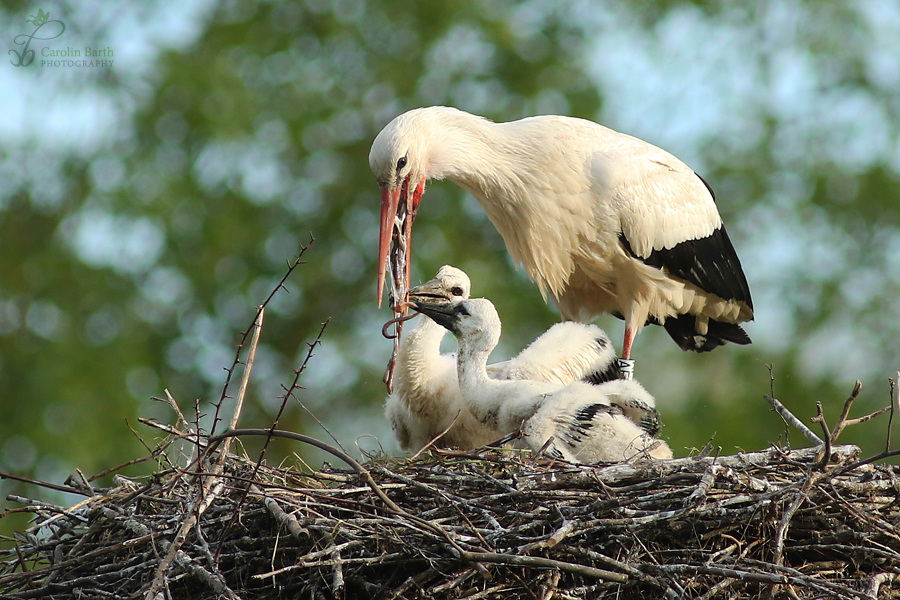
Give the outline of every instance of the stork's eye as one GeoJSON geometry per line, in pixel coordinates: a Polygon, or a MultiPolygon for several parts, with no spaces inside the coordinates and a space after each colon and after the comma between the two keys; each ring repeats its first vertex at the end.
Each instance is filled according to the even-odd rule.
{"type": "Polygon", "coordinates": [[[401,170],[406,166],[407,162],[407,158],[408,157],[404,156],[400,158],[399,158],[397,162],[396,170],[399,174],[400,169],[401,170]]]}
{"type": "Polygon", "coordinates": [[[461,296],[463,295],[463,291],[460,287],[456,286],[457,287],[454,287],[450,290],[452,295],[455,296],[461,296]]]}

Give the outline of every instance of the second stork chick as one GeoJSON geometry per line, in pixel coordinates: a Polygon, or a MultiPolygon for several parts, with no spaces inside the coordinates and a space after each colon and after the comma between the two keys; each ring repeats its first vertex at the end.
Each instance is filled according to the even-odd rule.
{"type": "Polygon", "coordinates": [[[614,399],[629,405],[647,405],[652,409],[655,400],[635,381],[617,381],[594,385],[579,380],[566,385],[534,380],[502,380],[490,378],[486,361],[499,341],[501,329],[499,317],[493,304],[485,299],[457,299],[447,302],[433,302],[413,301],[417,309],[453,333],[459,344],[457,371],[460,390],[465,405],[476,419],[485,425],[506,434],[522,429],[525,443],[535,451],[543,449],[550,455],[574,462],[589,463],[622,461],[637,457],[672,458],[672,452],[665,442],[655,438],[637,424],[614,399]]]}

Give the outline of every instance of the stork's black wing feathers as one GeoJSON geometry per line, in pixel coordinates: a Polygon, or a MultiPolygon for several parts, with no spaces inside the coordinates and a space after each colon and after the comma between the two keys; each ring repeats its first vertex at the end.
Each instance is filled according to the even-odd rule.
{"type": "Polygon", "coordinates": [[[752,311],[752,302],[748,285],[737,255],[724,227],[720,225],[711,235],[703,238],[681,242],[673,247],[652,251],[648,257],[637,256],[623,232],[619,234],[620,241],[627,252],[648,265],[659,268],[664,268],[671,274],[695,285],[701,289],[727,300],[734,300],[746,303],[752,311]]]}
{"type": "MultiPolygon", "coordinates": [[[[749,288],[738,257],[723,225],[720,225],[711,235],[704,238],[683,241],[670,248],[653,250],[648,257],[637,256],[623,232],[618,235],[627,253],[647,264],[659,268],[665,268],[668,272],[726,300],[734,300],[746,303],[752,311],[752,302],[749,288]]],[[[703,177],[695,173],[710,193],[711,198],[715,201],[715,195],[713,190],[703,177]]]]}

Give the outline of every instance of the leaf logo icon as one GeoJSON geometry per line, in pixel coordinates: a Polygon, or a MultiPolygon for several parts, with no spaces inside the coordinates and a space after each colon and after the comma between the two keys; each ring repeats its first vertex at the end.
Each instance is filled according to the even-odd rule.
{"type": "Polygon", "coordinates": [[[49,17],[49,13],[44,13],[40,8],[37,15],[29,15],[33,18],[25,20],[27,22],[31,22],[36,26],[40,26],[47,22],[49,17]]]}

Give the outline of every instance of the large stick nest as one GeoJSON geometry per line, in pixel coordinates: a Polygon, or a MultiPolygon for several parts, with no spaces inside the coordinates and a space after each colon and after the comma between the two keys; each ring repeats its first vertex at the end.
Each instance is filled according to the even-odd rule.
{"type": "Polygon", "coordinates": [[[855,446],[834,446],[824,461],[824,447],[689,458],[595,467],[554,463],[523,453],[493,450],[476,453],[436,451],[415,460],[377,459],[312,473],[261,466],[256,460],[205,452],[187,468],[171,468],[140,483],[119,477],[115,488],[85,490],[86,499],[69,509],[20,498],[37,519],[0,558],[1,598],[270,598],[725,598],[735,597],[848,598],[897,597],[894,582],[900,570],[898,475],[896,466],[859,463],[855,446]]]}
{"type": "MultiPolygon", "coordinates": [[[[859,384],[848,399],[833,431],[828,429],[819,404],[822,440],[773,398],[767,400],[817,447],[799,450],[773,448],[764,452],[599,466],[569,465],[524,452],[487,449],[477,452],[433,451],[413,460],[374,458],[363,465],[341,450],[307,436],[285,432],[237,429],[266,305],[300,263],[307,244],[259,311],[251,328],[243,334],[213,417],[216,425],[246,342],[250,344],[229,430],[215,438],[200,433],[199,417],[190,425],[171,395],[166,399],[178,417],[178,428],[141,420],[170,434],[145,460],[159,461],[158,474],[136,481],[116,475],[114,488],[96,488],[82,476],[65,485],[42,483],[6,473],[0,475],[84,495],[85,500],[68,508],[17,496],[7,498],[23,505],[6,513],[33,512],[34,525],[17,535],[11,548],[0,551],[0,598],[125,598],[334,599],[553,598],[883,598],[900,596],[900,513],[898,468],[875,461],[900,454],[891,450],[889,432],[884,454],[860,462],[857,447],[833,445],[844,427],[861,423],[889,410],[893,421],[899,391],[892,386],[892,406],[864,417],[848,418],[859,384]],[[342,462],[315,472],[265,466],[262,458],[273,435],[320,447],[342,462]],[[232,438],[244,435],[266,435],[266,445],[257,461],[229,453],[232,438]]],[[[298,380],[321,336],[321,330],[282,399],[280,415],[299,388],[298,380]]]]}

